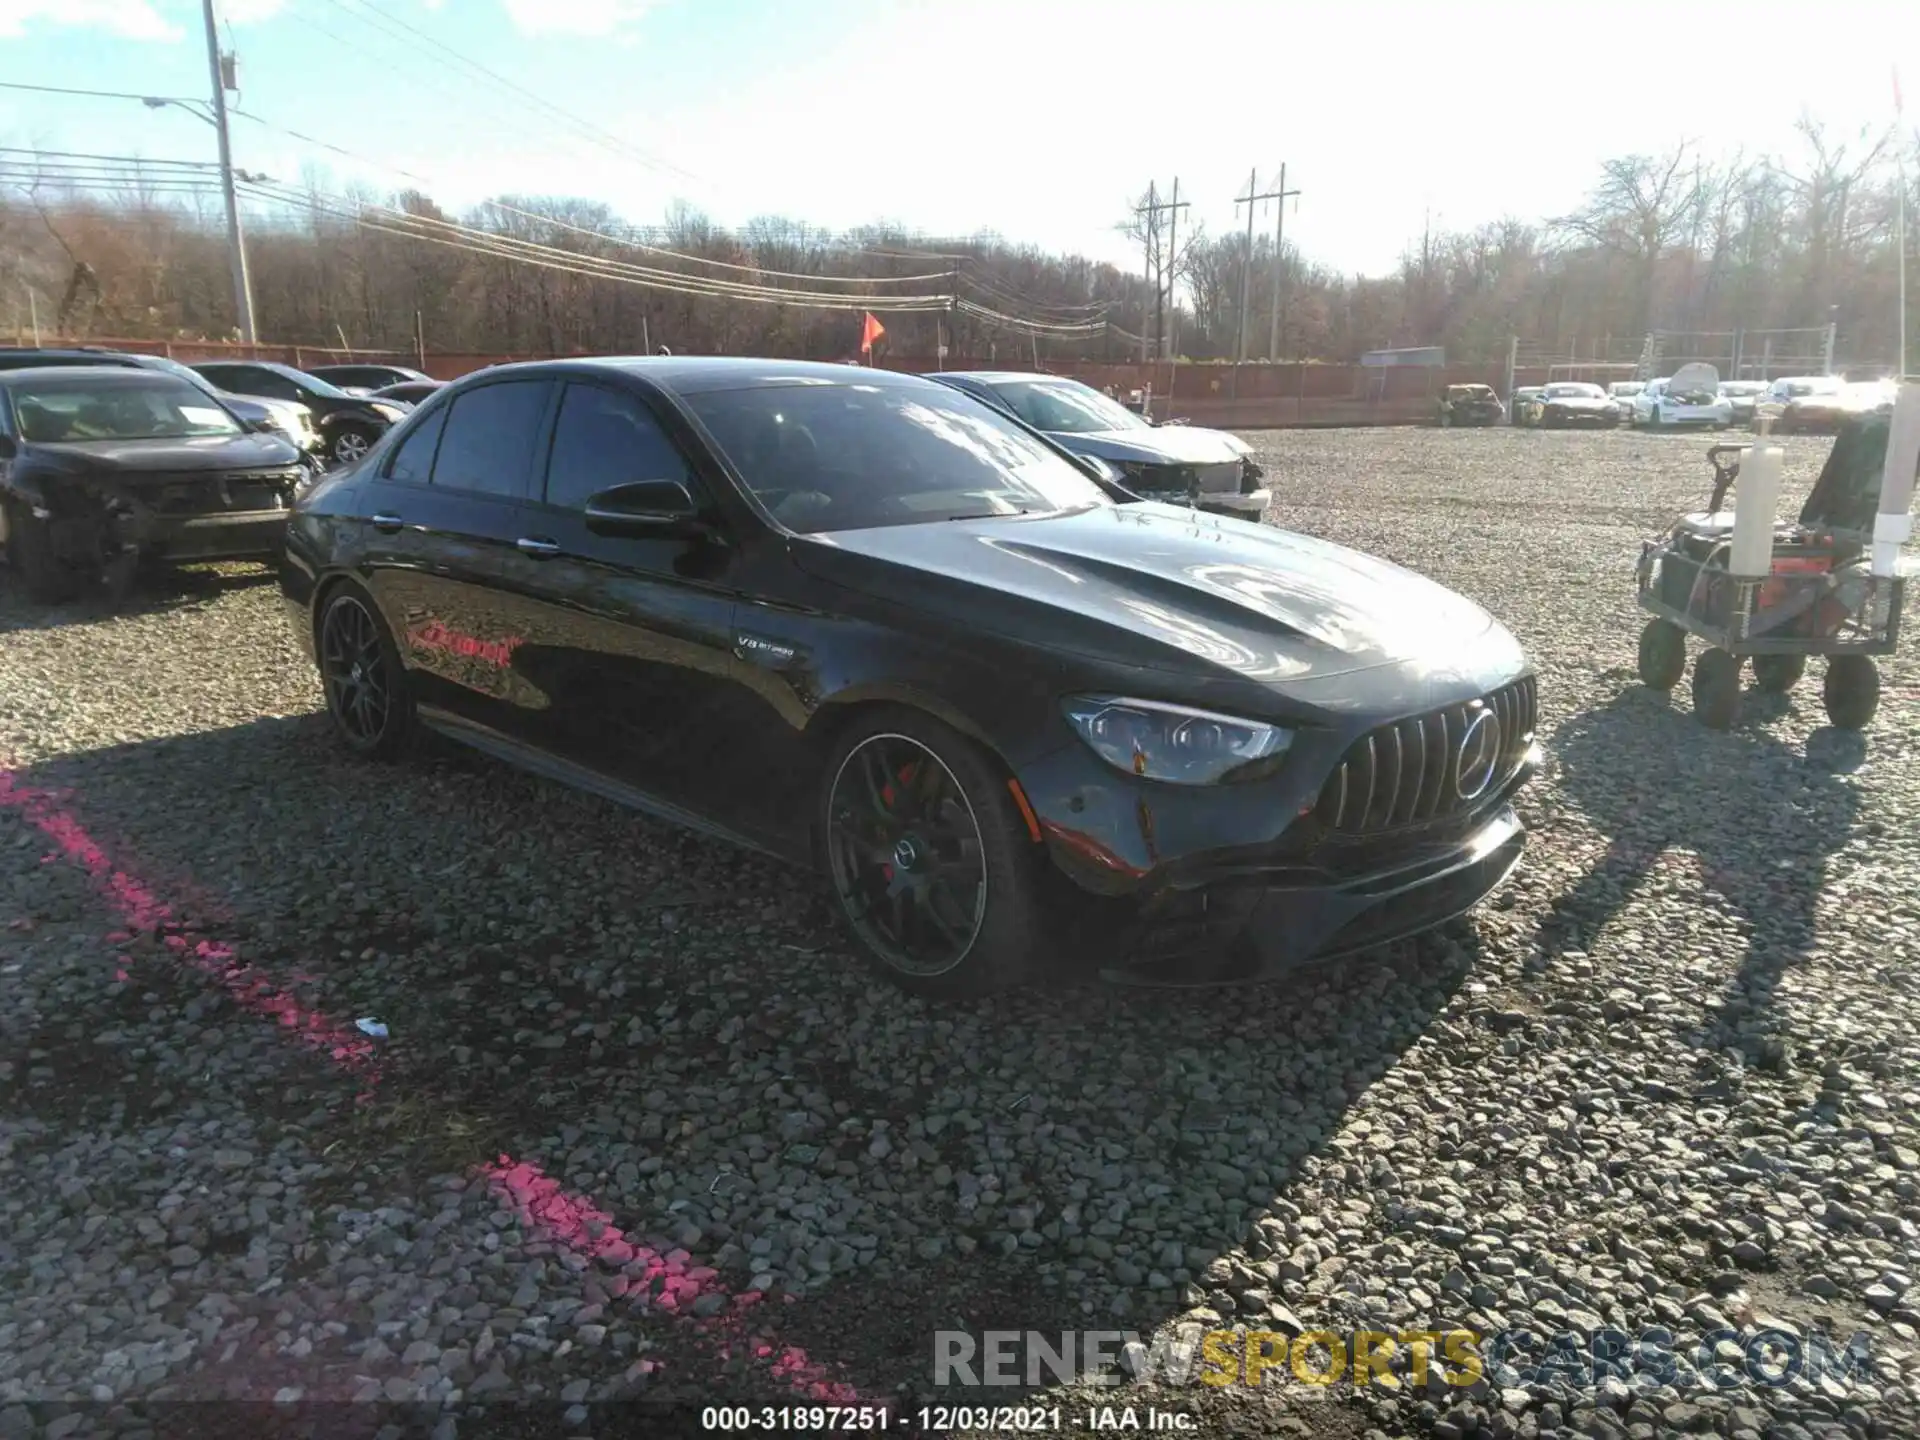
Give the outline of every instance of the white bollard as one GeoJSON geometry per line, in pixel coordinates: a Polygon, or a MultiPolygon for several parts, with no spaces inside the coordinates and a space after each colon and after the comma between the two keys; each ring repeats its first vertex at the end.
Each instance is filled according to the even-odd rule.
{"type": "Polygon", "coordinates": [[[1875,522],[1871,569],[1876,576],[1895,575],[1901,548],[1911,533],[1911,510],[1916,474],[1920,467],[1920,383],[1905,383],[1899,388],[1891,421],[1878,515],[1875,522]]]}

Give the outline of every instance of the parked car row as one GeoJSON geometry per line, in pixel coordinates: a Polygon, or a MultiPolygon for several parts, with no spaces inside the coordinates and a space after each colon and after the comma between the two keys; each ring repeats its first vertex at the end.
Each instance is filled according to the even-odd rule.
{"type": "MultiPolygon", "coordinates": [[[[1605,387],[1576,381],[1515,388],[1511,402],[1512,423],[1518,427],[1557,428],[1627,424],[1641,429],[1758,427],[1769,419],[1775,432],[1834,434],[1848,416],[1891,402],[1893,381],[1849,382],[1836,376],[1790,377],[1774,380],[1720,380],[1712,365],[1698,364],[1683,367],[1672,376],[1645,381],[1621,381],[1605,387]]],[[[1470,421],[1454,418],[1455,392],[1492,391],[1485,386],[1449,386],[1440,403],[1442,424],[1494,423],[1498,420],[1470,421]]]]}

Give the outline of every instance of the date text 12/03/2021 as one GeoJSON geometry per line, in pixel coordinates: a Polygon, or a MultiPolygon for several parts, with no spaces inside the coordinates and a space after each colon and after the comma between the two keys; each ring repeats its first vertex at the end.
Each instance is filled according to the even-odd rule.
{"type": "Polygon", "coordinates": [[[702,1411],[702,1429],[711,1432],[756,1432],[879,1433],[907,1427],[923,1433],[981,1432],[1010,1434],[1091,1431],[1182,1433],[1196,1429],[1198,1421],[1186,1411],[1157,1406],[1124,1404],[1087,1407],[1077,1410],[1056,1406],[931,1406],[905,1412],[891,1412],[882,1406],[782,1407],[715,1406],[702,1411]]]}

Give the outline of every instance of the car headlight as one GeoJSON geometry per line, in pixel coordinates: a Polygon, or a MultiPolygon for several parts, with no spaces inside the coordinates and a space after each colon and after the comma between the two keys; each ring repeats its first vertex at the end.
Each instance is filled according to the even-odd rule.
{"type": "Polygon", "coordinates": [[[404,408],[387,402],[375,402],[369,406],[376,414],[389,423],[395,423],[402,419],[407,412],[404,408]]]}
{"type": "Polygon", "coordinates": [[[1062,704],[1068,722],[1095,752],[1117,769],[1142,778],[1179,784],[1204,785],[1269,773],[1290,747],[1294,732],[1284,727],[1164,703],[1110,696],[1072,696],[1062,704]]]}

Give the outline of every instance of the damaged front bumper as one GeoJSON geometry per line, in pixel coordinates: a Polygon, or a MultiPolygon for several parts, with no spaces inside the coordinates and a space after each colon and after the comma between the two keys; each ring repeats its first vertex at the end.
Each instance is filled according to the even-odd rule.
{"type": "Polygon", "coordinates": [[[177,562],[272,559],[281,549],[301,474],[182,477],[178,480],[133,482],[72,478],[43,482],[32,513],[47,522],[56,555],[69,565],[105,564],[132,551],[146,558],[177,562]]]}
{"type": "Polygon", "coordinates": [[[1101,969],[1101,978],[1117,983],[1175,988],[1193,988],[1273,980],[1310,963],[1335,959],[1428,931],[1474,909],[1511,875],[1525,848],[1525,831],[1512,805],[1501,805],[1463,839],[1353,877],[1278,874],[1232,881],[1171,897],[1147,915],[1132,949],[1101,969]]]}

